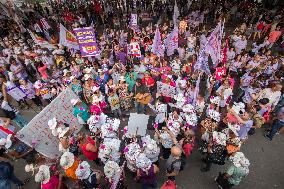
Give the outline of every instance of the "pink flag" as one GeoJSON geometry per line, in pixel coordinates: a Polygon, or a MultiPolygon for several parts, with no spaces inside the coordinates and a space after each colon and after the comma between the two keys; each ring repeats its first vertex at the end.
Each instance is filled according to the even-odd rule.
{"type": "Polygon", "coordinates": [[[170,34],[169,34],[165,40],[165,46],[167,50],[167,55],[170,56],[174,54],[174,50],[177,49],[178,49],[178,29],[176,26],[170,34]]]}
{"type": "Polygon", "coordinates": [[[159,57],[163,57],[164,55],[164,51],[162,42],[161,37],[160,30],[159,32],[159,27],[157,27],[156,30],[153,42],[152,49],[153,54],[157,55],[159,57]]]}
{"type": "Polygon", "coordinates": [[[215,68],[218,64],[220,60],[221,44],[222,37],[223,33],[223,28],[221,22],[220,22],[211,34],[207,41],[206,48],[205,46],[205,51],[209,53],[207,54],[210,54],[213,64],[213,65],[215,68]]]}

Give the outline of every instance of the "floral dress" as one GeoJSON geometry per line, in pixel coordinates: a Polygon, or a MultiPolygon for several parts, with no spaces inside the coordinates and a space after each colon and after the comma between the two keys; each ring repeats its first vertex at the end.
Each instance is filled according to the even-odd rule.
{"type": "Polygon", "coordinates": [[[132,99],[133,98],[129,97],[129,92],[128,94],[127,87],[123,87],[123,89],[120,89],[118,90],[119,94],[121,108],[124,110],[128,110],[130,109],[132,105],[132,101],[131,101],[132,99]]]}

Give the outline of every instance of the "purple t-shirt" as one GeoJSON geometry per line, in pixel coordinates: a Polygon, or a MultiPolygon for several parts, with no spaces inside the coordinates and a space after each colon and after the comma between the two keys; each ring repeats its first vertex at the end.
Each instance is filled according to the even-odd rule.
{"type": "Polygon", "coordinates": [[[244,139],[246,138],[249,131],[253,125],[253,121],[251,120],[249,120],[244,123],[246,124],[243,124],[240,128],[239,132],[238,133],[240,139],[244,139]]]}
{"type": "Polygon", "coordinates": [[[116,54],[118,55],[116,55],[118,60],[120,60],[124,65],[126,62],[126,53],[125,52],[121,52],[121,51],[116,54]]]}

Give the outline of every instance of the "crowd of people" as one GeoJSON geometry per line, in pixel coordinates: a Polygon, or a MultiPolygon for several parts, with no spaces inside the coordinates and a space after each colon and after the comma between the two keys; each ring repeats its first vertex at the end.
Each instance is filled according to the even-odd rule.
{"type": "Polygon", "coordinates": [[[0,137],[0,189],[11,189],[11,182],[22,188],[29,180],[21,181],[15,177],[13,166],[8,160],[23,158],[27,163],[24,170],[33,174],[35,182],[40,183],[42,189],[74,188],[107,188],[118,189],[127,188],[126,176],[129,176],[145,189],[158,187],[157,176],[161,166],[165,166],[167,179],[162,188],[176,188],[175,181],[181,171],[187,172],[187,164],[192,151],[199,151],[202,158],[201,172],[208,172],[213,164],[220,165],[229,164],[228,160],[232,162],[226,171],[216,176],[216,184],[225,189],[238,185],[249,173],[250,162],[242,151],[242,146],[259,129],[265,125],[269,126],[263,135],[270,141],[284,129],[283,87],[284,45],[283,7],[279,6],[268,7],[260,1],[194,1],[176,0],[179,11],[178,22],[178,47],[171,56],[166,53],[159,55],[155,54],[152,49],[156,28],[160,31],[162,42],[166,39],[177,24],[172,21],[176,2],[171,0],[117,1],[95,1],[51,1],[43,6],[39,4],[22,5],[21,9],[6,5],[0,5],[7,10],[7,16],[1,17],[0,48],[1,120],[0,137]],[[59,139],[59,151],[63,154],[59,159],[51,160],[39,154],[36,150],[17,139],[16,131],[28,125],[27,118],[20,113],[25,109],[41,110],[68,87],[79,97],[71,100],[74,115],[84,127],[78,134],[71,127],[58,121],[56,117],[47,122],[52,136],[59,139]],[[80,51],[59,44],[59,24],[63,24],[69,31],[79,27],[95,26],[97,43],[101,53],[94,57],[82,57],[80,51]],[[204,69],[196,69],[196,64],[200,63],[200,54],[216,25],[225,19],[223,37],[221,43],[221,57],[217,64],[213,63],[210,54],[206,52],[201,63],[208,66],[210,74],[204,69]],[[129,133],[125,123],[132,112],[149,115],[154,118],[145,136],[137,136],[129,133]],[[128,55],[127,46],[130,42],[138,42],[141,53],[140,58],[128,55]],[[27,29],[48,40],[52,46],[47,48],[35,43],[27,29]],[[157,82],[175,89],[175,95],[171,96],[158,93],[157,82]],[[44,32],[35,25],[43,17],[51,27],[44,32]],[[138,28],[129,27],[131,12],[138,15],[138,28]],[[25,96],[9,93],[16,88],[20,89],[25,96]],[[220,69],[224,70],[221,75],[216,74],[220,69]],[[21,15],[21,19],[15,19],[15,15],[21,15]]]}

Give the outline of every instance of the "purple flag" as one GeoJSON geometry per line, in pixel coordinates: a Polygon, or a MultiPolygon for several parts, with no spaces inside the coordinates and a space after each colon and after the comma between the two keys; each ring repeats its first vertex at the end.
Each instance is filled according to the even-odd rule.
{"type": "Polygon", "coordinates": [[[165,46],[167,50],[167,55],[170,56],[174,54],[174,50],[177,49],[178,49],[178,29],[176,26],[170,34],[169,34],[165,40],[165,46]]]}
{"type": "Polygon", "coordinates": [[[219,59],[220,61],[221,43],[223,31],[223,28],[220,22],[214,30],[207,39],[207,41],[206,43],[200,51],[196,64],[194,66],[194,70],[201,70],[208,74],[210,74],[210,72],[208,64],[208,58],[205,53],[206,52],[209,54],[212,60],[214,67],[219,64],[218,63],[219,59]]]}
{"type": "Polygon", "coordinates": [[[164,55],[164,51],[162,42],[161,37],[160,30],[159,32],[159,27],[157,27],[155,33],[154,39],[153,41],[152,50],[153,54],[157,55],[159,57],[163,57],[164,55]]]}
{"type": "Polygon", "coordinates": [[[83,28],[77,28],[73,30],[78,42],[80,49],[81,54],[83,57],[90,56],[96,56],[100,54],[100,53],[96,40],[94,28],[90,27],[87,27],[83,28]]]}
{"type": "Polygon", "coordinates": [[[209,53],[207,54],[210,54],[214,67],[216,67],[218,64],[220,60],[221,44],[223,32],[222,26],[221,22],[220,22],[211,34],[209,38],[208,39],[207,44],[205,48],[205,51],[209,53]]]}

